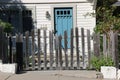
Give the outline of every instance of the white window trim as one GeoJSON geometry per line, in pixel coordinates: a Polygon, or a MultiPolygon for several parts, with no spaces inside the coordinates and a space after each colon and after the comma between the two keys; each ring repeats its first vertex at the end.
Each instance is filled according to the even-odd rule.
{"type": "Polygon", "coordinates": [[[51,29],[54,30],[54,25],[55,27],[54,22],[54,9],[57,8],[63,8],[72,7],[73,9],[73,27],[74,29],[77,25],[77,16],[76,18],[77,14],[77,5],[69,4],[70,5],[66,4],[67,5],[63,4],[65,5],[61,4],[55,4],[57,5],[52,5],[51,8],[51,26],[52,24],[51,29]]]}

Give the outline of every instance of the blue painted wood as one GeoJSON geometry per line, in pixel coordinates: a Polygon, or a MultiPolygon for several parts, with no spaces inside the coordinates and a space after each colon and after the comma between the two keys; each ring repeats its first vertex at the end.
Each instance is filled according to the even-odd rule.
{"type": "MultiPolygon", "coordinates": [[[[63,38],[64,34],[64,31],[67,31],[68,37],[68,43],[67,47],[70,48],[70,33],[71,29],[73,26],[73,9],[71,8],[55,8],[54,13],[55,11],[55,30],[57,35],[61,35],[63,38]]],[[[64,37],[62,40],[62,46],[64,49],[64,37]]]]}

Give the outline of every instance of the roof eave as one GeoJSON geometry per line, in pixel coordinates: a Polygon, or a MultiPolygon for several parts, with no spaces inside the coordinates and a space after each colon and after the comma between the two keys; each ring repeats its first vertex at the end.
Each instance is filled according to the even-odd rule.
{"type": "Polygon", "coordinates": [[[120,6],[120,1],[117,2],[112,5],[113,6],[120,6]]]}

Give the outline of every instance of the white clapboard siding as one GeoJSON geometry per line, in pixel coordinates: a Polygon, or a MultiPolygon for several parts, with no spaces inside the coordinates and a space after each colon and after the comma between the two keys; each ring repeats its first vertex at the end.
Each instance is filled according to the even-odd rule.
{"type": "Polygon", "coordinates": [[[51,20],[47,19],[45,13],[46,15],[46,11],[48,11],[50,14],[51,10],[51,9],[49,5],[37,5],[36,8],[36,12],[37,24],[37,28],[46,27],[48,27],[46,28],[50,30],[51,26],[51,20]]]}
{"type": "MultiPolygon", "coordinates": [[[[95,26],[96,22],[96,20],[94,16],[88,15],[95,12],[95,10],[93,10],[93,7],[91,3],[76,3],[76,7],[77,5],[76,9],[77,15],[76,13],[76,18],[77,22],[75,23],[77,23],[75,27],[84,27],[86,29],[90,29],[92,31],[95,26]]],[[[47,11],[51,14],[50,15],[53,15],[51,13],[52,11],[50,10],[52,10],[51,6],[55,4],[48,4],[50,5],[46,4],[48,5],[44,4],[37,4],[36,7],[36,12],[37,24],[37,28],[46,27],[48,27],[46,28],[50,30],[54,28],[51,27],[53,27],[51,23],[52,23],[52,21],[47,19],[45,13],[46,15],[46,11],[47,11]]],[[[67,5],[67,3],[66,3],[62,5],[67,5]]],[[[71,4],[69,3],[68,3],[69,5],[71,4]]],[[[51,18],[53,18],[52,16],[51,18]]],[[[74,15],[73,16],[74,18],[74,15]]]]}
{"type": "Polygon", "coordinates": [[[96,12],[93,10],[93,6],[89,3],[80,3],[78,4],[77,5],[77,27],[84,27],[84,29],[90,29],[92,31],[95,26],[96,22],[96,18],[93,16],[89,14],[94,13],[96,12]]]}

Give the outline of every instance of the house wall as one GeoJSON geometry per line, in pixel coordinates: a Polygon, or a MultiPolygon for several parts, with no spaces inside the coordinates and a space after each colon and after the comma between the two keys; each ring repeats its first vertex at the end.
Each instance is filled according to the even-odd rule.
{"type": "Polygon", "coordinates": [[[13,2],[18,3],[22,3],[22,5],[20,4],[11,4],[9,5],[25,6],[27,8],[32,10],[33,16],[32,15],[33,19],[33,22],[35,26],[35,28],[47,28],[49,30],[54,29],[54,17],[53,8],[57,6],[58,8],[58,6],[63,7],[65,6],[74,7],[73,11],[74,13],[73,18],[74,18],[73,22],[74,26],[72,27],[80,27],[78,28],[84,27],[86,29],[90,29],[93,33],[93,28],[94,28],[96,24],[96,20],[95,15],[94,16],[90,14],[92,13],[95,13],[95,1],[97,0],[66,0],[62,1],[58,0],[60,1],[56,0],[1,0],[0,3],[13,3],[11,2],[15,3],[13,2]],[[51,19],[47,19],[46,16],[46,11],[48,11],[50,13],[51,19]]]}
{"type": "MultiPolygon", "coordinates": [[[[73,24],[75,24],[74,27],[78,27],[80,28],[82,27],[86,29],[91,29],[89,30],[93,31],[93,27],[94,28],[96,24],[96,20],[95,15],[91,15],[91,13],[95,13],[95,10],[93,10],[93,5],[92,7],[91,3],[77,3],[71,4],[73,3],[70,3],[66,4],[62,4],[63,6],[67,6],[65,5],[70,6],[75,6],[75,10],[74,13],[75,13],[73,17],[75,17],[73,21],[74,21],[73,24]]],[[[51,10],[52,10],[53,6],[54,5],[55,8],[55,5],[57,5],[57,4],[50,4],[49,5],[45,4],[37,4],[36,7],[36,19],[37,25],[36,23],[37,27],[37,28],[46,27],[48,27],[46,28],[50,30],[55,28],[53,28],[54,25],[52,24],[54,19],[53,18],[53,14],[51,10]],[[46,11],[47,11],[49,12],[51,16],[51,20],[47,19],[45,13],[46,15],[46,11]]],[[[58,6],[59,5],[60,5],[59,3],[58,6]]]]}
{"type": "MultiPolygon", "coordinates": [[[[93,7],[91,3],[69,3],[65,4],[48,4],[50,5],[46,4],[35,4],[31,6],[35,6],[36,8],[36,25],[37,27],[35,28],[42,28],[42,29],[44,28],[50,30],[54,30],[53,21],[53,12],[51,11],[53,7],[57,6],[56,7],[63,5],[64,6],[73,6],[75,8],[75,12],[73,9],[73,12],[77,15],[72,16],[75,17],[75,20],[72,21],[76,21],[72,23],[76,24],[72,27],[76,28],[74,27],[79,27],[79,34],[81,37],[81,28],[84,28],[85,30],[85,37],[86,35],[87,30],[88,28],[91,32],[91,34],[93,33],[93,29],[96,25],[96,19],[95,15],[91,15],[91,13],[95,13],[95,9],[94,11],[93,7]],[[46,15],[46,11],[47,11],[49,12],[51,16],[51,20],[47,19],[45,13],[46,15]]],[[[85,55],[87,55],[87,43],[86,45],[87,41],[87,38],[85,38],[85,55]]],[[[78,50],[82,51],[81,45],[82,41],[81,43],[81,38],[80,36],[79,41],[80,45],[79,43],[80,49],[78,50]]],[[[49,40],[47,40],[47,43],[49,43],[49,40]]],[[[91,47],[93,46],[92,44],[94,43],[91,43],[91,47]]],[[[32,5],[28,5],[26,6],[30,6],[32,5]]],[[[48,36],[50,35],[48,34],[47,34],[48,36]]],[[[75,41],[74,44],[76,44],[75,41]]],[[[48,49],[49,51],[49,48],[48,49]]],[[[82,53],[81,54],[82,56],[82,53]]]]}
{"type": "MultiPolygon", "coordinates": [[[[74,12],[73,18],[74,16],[73,20],[73,24],[74,26],[72,27],[76,28],[74,27],[79,27],[79,35],[81,35],[80,31],[82,27],[83,28],[85,29],[85,34],[88,28],[91,32],[92,35],[93,29],[96,25],[96,19],[95,15],[91,15],[91,13],[94,14],[95,12],[95,3],[91,1],[95,1],[93,0],[74,0],[72,1],[66,0],[58,2],[58,0],[55,0],[48,3],[49,0],[40,0],[38,1],[40,2],[36,2],[39,0],[36,0],[34,1],[34,5],[31,1],[30,3],[29,0],[22,0],[23,3],[24,1],[24,3],[21,5],[26,7],[25,8],[32,10],[32,11],[33,17],[32,15],[34,25],[35,27],[35,29],[41,28],[43,29],[54,30],[54,19],[53,8],[56,7],[73,7],[73,14],[74,12]],[[46,11],[48,11],[50,13],[51,19],[46,18],[46,11]]],[[[87,38],[85,38],[85,55],[87,55],[87,46],[86,41],[87,43],[87,38]]],[[[79,43],[80,49],[78,50],[82,51],[81,46],[81,38],[79,38],[79,41],[80,45],[79,43]]],[[[47,38],[47,43],[48,45],[49,41],[47,38]]],[[[49,44],[47,47],[48,51],[49,49],[49,44]]],[[[91,47],[93,46],[92,44],[94,43],[91,43],[91,47]]],[[[74,39],[74,44],[76,44],[75,41],[74,39]]],[[[14,6],[14,4],[9,4],[12,5],[14,6]]],[[[80,52],[81,54],[79,55],[82,55],[82,53],[80,52]]],[[[49,36],[49,34],[46,35],[49,36]]],[[[43,39],[42,42],[44,42],[43,39]]],[[[22,4],[18,4],[19,5],[20,5],[22,4]]],[[[42,34],[43,36],[43,31],[42,34]]],[[[30,0],[32,1],[34,0],[30,0]]],[[[76,49],[75,47],[74,49],[76,49]]]]}

